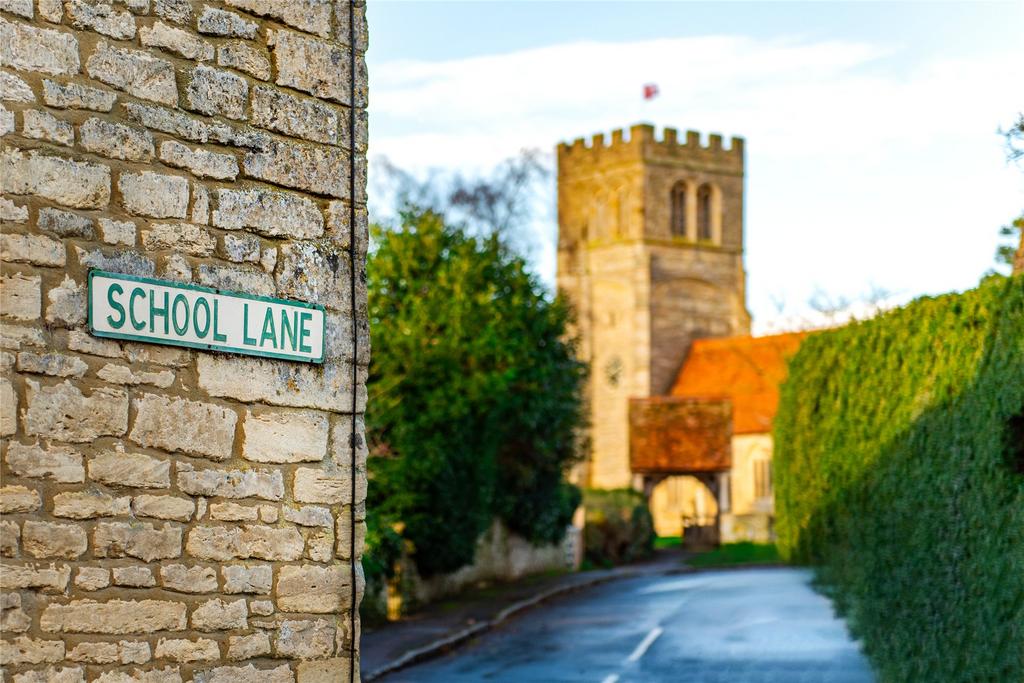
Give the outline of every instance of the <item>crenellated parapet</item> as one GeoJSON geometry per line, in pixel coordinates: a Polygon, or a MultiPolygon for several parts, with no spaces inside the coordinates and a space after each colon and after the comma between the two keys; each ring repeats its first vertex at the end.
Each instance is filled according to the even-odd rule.
{"type": "Polygon", "coordinates": [[[592,169],[632,160],[648,162],[686,162],[711,166],[721,170],[742,173],[744,162],[744,139],[733,136],[725,147],[723,135],[713,133],[704,138],[700,132],[689,130],[681,137],[677,129],[665,127],[659,139],[654,125],[636,124],[627,129],[614,129],[609,136],[602,133],[593,134],[590,139],[578,138],[571,143],[560,143],[557,149],[560,171],[583,172],[592,169]]]}

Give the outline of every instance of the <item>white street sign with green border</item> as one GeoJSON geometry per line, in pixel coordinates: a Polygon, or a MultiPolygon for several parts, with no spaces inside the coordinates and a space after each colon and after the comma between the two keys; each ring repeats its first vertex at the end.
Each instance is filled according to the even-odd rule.
{"type": "Polygon", "coordinates": [[[326,317],[322,306],[148,278],[93,270],[89,274],[88,297],[89,330],[96,336],[316,363],[323,363],[326,317]]]}

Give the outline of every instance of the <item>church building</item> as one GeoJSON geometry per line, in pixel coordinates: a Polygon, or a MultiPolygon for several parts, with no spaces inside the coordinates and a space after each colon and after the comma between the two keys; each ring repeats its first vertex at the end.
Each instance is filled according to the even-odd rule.
{"type": "Polygon", "coordinates": [[[775,404],[769,400],[768,425],[753,433],[726,367],[708,369],[706,361],[733,363],[744,354],[715,352],[711,340],[722,339],[726,347],[769,350],[754,356],[771,366],[766,374],[755,367],[749,377],[771,377],[758,391],[776,392],[786,353],[796,349],[792,338],[774,345],[751,338],[743,262],[744,224],[744,140],[734,137],[726,147],[718,134],[705,139],[690,130],[682,140],[675,129],[665,128],[659,139],[652,125],[633,125],[627,133],[616,129],[608,140],[603,134],[558,145],[558,286],[574,305],[581,357],[592,367],[586,391],[590,421],[587,458],[576,473],[577,484],[593,488],[637,488],[649,494],[659,535],[677,535],[684,524],[708,528],[714,539],[734,493],[769,521],[753,523],[758,539],[767,535],[755,529],[770,528],[770,420],[775,404]],[[755,457],[735,441],[741,434],[763,434],[755,457]],[[766,462],[733,473],[735,462],[766,462]],[[707,387],[709,378],[727,379],[707,387]]]}

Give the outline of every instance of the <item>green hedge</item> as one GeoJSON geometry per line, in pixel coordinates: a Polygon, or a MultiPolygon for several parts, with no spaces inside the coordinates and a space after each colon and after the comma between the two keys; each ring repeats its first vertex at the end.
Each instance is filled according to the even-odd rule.
{"type": "Polygon", "coordinates": [[[1024,278],[992,277],[970,292],[920,300],[872,320],[809,336],[791,362],[774,427],[779,547],[786,559],[818,565],[821,582],[860,637],[883,682],[1024,682],[1024,278]]]}

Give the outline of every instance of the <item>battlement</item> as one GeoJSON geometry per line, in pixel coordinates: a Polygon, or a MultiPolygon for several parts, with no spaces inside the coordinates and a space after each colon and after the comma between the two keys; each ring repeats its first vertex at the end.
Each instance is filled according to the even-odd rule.
{"type": "Polygon", "coordinates": [[[567,164],[583,166],[590,164],[601,164],[618,159],[635,158],[650,161],[686,159],[739,170],[743,169],[744,141],[742,137],[732,137],[728,147],[723,146],[723,137],[719,134],[709,134],[705,143],[700,132],[690,130],[685,132],[685,138],[681,140],[677,128],[664,127],[660,140],[656,135],[655,126],[648,124],[636,124],[627,129],[614,129],[609,137],[602,133],[593,135],[588,142],[585,138],[577,138],[571,143],[559,143],[557,150],[560,168],[567,164]]]}

